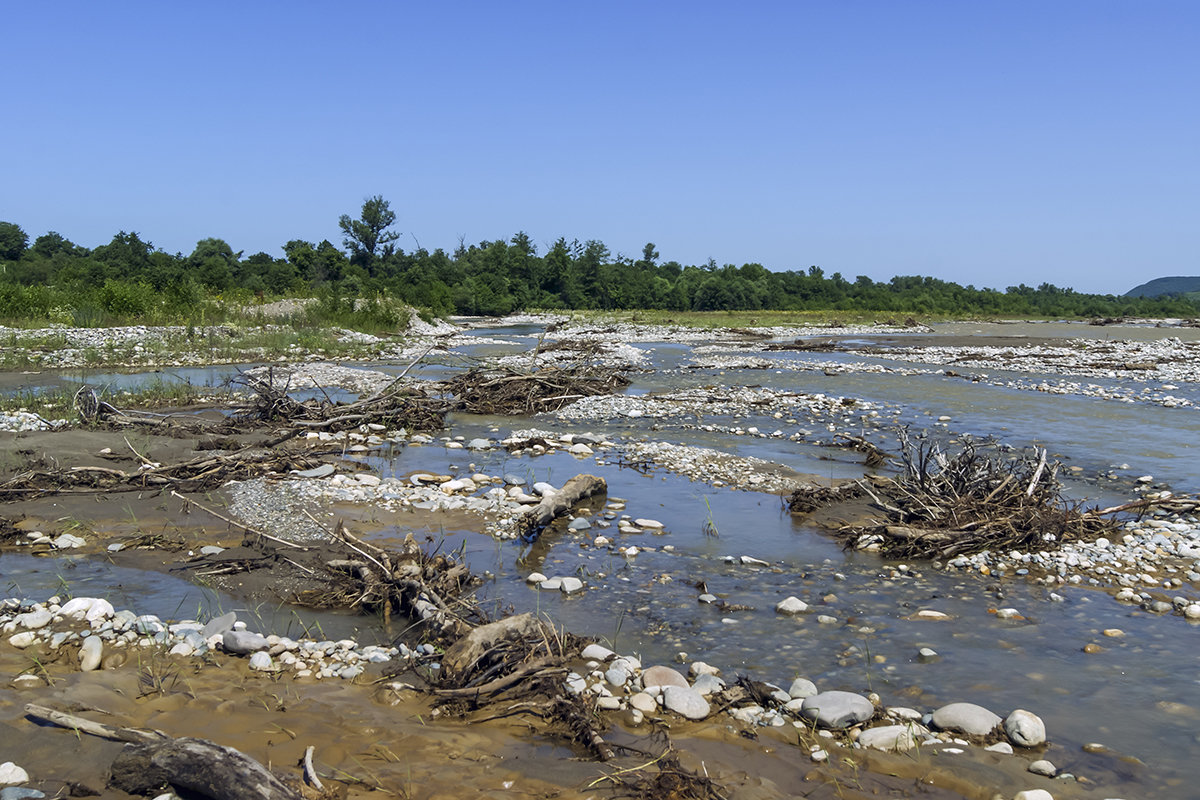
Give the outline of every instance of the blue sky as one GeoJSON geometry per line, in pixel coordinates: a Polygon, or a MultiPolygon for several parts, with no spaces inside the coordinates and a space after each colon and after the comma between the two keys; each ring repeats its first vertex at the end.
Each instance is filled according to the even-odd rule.
{"type": "Polygon", "coordinates": [[[1200,2],[1090,0],[829,0],[769,3],[310,3],[14,3],[7,6],[0,66],[6,76],[0,219],[18,223],[33,237],[52,229],[89,248],[107,242],[118,230],[134,230],[166,251],[189,253],[201,238],[222,237],[237,250],[277,254],[291,238],[340,241],[336,218],[381,193],[397,212],[403,247],[447,248],[527,232],[541,246],[558,238],[601,239],[615,252],[636,256],[652,240],[667,261],[765,264],[770,269],[803,269],[813,263],[849,278],[921,274],[978,286],[1051,283],[1087,291],[1120,293],[1153,276],[1200,275],[1200,2]]]}

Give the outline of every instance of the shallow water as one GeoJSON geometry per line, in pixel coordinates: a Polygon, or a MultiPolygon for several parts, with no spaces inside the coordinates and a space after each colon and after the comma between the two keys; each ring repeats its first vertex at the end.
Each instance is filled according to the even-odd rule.
{"type": "MultiPolygon", "coordinates": [[[[511,473],[559,484],[581,471],[602,476],[632,516],[657,518],[666,525],[663,535],[616,536],[614,529],[577,534],[549,531],[536,543],[500,542],[459,529],[427,530],[447,549],[461,548],[473,569],[495,576],[480,594],[486,605],[544,613],[573,632],[601,637],[623,652],[638,652],[647,663],[702,660],[726,670],[786,685],[796,676],[807,676],[824,689],[875,690],[887,703],[929,711],[948,701],[976,701],[1002,715],[1020,706],[1044,717],[1058,767],[1087,774],[1092,765],[1079,746],[1096,740],[1148,763],[1125,777],[1131,785],[1105,788],[1144,798],[1179,798],[1178,782],[1200,781],[1195,753],[1200,706],[1194,625],[1176,616],[1154,616],[1117,603],[1101,590],[1067,586],[1053,602],[1046,588],[1021,580],[941,573],[915,562],[905,574],[875,555],[843,552],[830,537],[786,513],[775,495],[719,489],[659,470],[644,473],[563,453],[534,457],[446,449],[436,445],[389,448],[364,460],[384,477],[417,471],[511,473]],[[573,597],[529,588],[523,578],[534,570],[551,575],[579,574],[589,590],[573,597]],[[599,532],[646,549],[632,559],[589,544],[599,532]],[[774,614],[773,605],[790,594],[812,603],[813,613],[792,619],[774,614]],[[701,584],[724,601],[751,609],[729,611],[697,602],[701,584]],[[947,623],[905,619],[925,607],[952,615],[947,623]],[[1014,606],[1026,620],[1000,620],[991,610],[1014,606]],[[926,664],[916,657],[922,646],[938,651],[939,658],[926,664]],[[771,567],[742,566],[741,555],[767,560],[771,567]],[[1122,639],[1101,636],[1107,628],[1123,629],[1122,639]],[[1089,642],[1103,646],[1092,656],[1081,650],[1089,642]],[[819,613],[836,618],[830,625],[817,622],[819,613]],[[707,521],[719,535],[703,533],[707,521]]],[[[1200,444],[1200,410],[1026,391],[942,376],[788,370],[789,361],[836,360],[839,354],[779,353],[780,370],[684,370],[692,348],[674,343],[641,344],[655,371],[637,373],[628,393],[635,395],[708,385],[763,387],[858,398],[876,405],[878,418],[841,417],[839,429],[869,437],[895,451],[893,431],[899,424],[946,441],[963,436],[994,439],[1017,448],[1036,444],[1083,471],[1069,484],[1075,497],[1101,503],[1128,498],[1129,484],[1098,476],[1126,463],[1122,476],[1152,475],[1178,492],[1200,490],[1195,463],[1200,444]]],[[[833,434],[803,418],[792,424],[763,414],[704,418],[704,424],[813,432],[803,442],[700,431],[696,419],[621,419],[567,423],[551,418],[518,419],[457,416],[450,419],[454,435],[501,437],[526,426],[686,443],[764,458],[823,477],[861,476],[861,455],[824,446],[833,434]]],[[[12,593],[36,597],[59,591],[64,579],[76,594],[114,583],[137,611],[184,617],[229,602],[173,579],[86,562],[67,568],[4,555],[0,567],[12,593]]],[[[524,350],[535,340],[536,328],[478,330],[476,334],[513,342],[460,348],[455,357],[469,358],[524,350]]],[[[283,632],[299,618],[288,608],[263,614],[264,626],[283,632]]],[[[455,368],[447,361],[422,367],[424,377],[445,374],[455,368]]],[[[1198,387],[1185,385],[1176,395],[1196,397],[1198,387]]],[[[1111,387],[1142,384],[1081,379],[1111,387]]],[[[400,528],[378,532],[380,538],[405,535],[400,528]]],[[[1195,598],[1195,586],[1174,593],[1195,598]]],[[[1004,378],[1042,378],[1012,372],[1004,378]]]]}

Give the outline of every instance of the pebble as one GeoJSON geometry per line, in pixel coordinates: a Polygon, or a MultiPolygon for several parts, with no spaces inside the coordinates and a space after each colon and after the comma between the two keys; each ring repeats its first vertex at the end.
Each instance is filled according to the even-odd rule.
{"type": "Polygon", "coordinates": [[[53,545],[59,549],[72,549],[81,547],[86,545],[86,540],[76,535],[68,533],[65,533],[53,540],[53,545]]]}
{"type": "Polygon", "coordinates": [[[690,688],[686,678],[677,671],[669,667],[661,666],[652,666],[643,671],[642,678],[642,683],[645,690],[657,686],[674,686],[686,688],[690,688]]]}
{"type": "Polygon", "coordinates": [[[809,609],[808,604],[793,596],[789,596],[775,605],[775,611],[780,614],[791,615],[801,614],[809,609]]]}
{"type": "Polygon", "coordinates": [[[1030,790],[1024,790],[1019,792],[1014,796],[1014,800],[1054,800],[1053,795],[1049,792],[1043,789],[1032,789],[1030,790]]]}
{"type": "Polygon", "coordinates": [[[810,697],[818,693],[816,685],[809,679],[800,677],[793,680],[787,692],[790,697],[796,699],[802,699],[810,697]]]}
{"type": "Polygon", "coordinates": [[[249,665],[252,670],[263,671],[273,671],[275,667],[273,660],[269,654],[263,651],[253,652],[249,660],[249,665]]]}
{"type": "Polygon", "coordinates": [[[874,714],[874,706],[866,697],[845,691],[827,691],[810,696],[804,699],[800,709],[802,717],[824,728],[833,729],[843,729],[869,720],[874,714]]]}
{"type": "Polygon", "coordinates": [[[233,654],[244,655],[268,649],[269,645],[267,638],[259,634],[246,631],[230,630],[224,633],[222,637],[222,644],[225,650],[233,654]]]}
{"type": "Polygon", "coordinates": [[[44,793],[38,790],[26,787],[8,786],[0,790],[0,800],[39,800],[46,797],[44,793]]]}
{"type": "Polygon", "coordinates": [[[572,594],[581,591],[585,587],[581,579],[571,576],[561,578],[560,589],[564,594],[572,594]]]}
{"type": "Polygon", "coordinates": [[[11,761],[0,763],[0,785],[12,785],[26,783],[29,779],[29,775],[25,770],[11,761]]]}
{"type": "MultiPolygon", "coordinates": [[[[607,662],[615,656],[614,651],[600,644],[593,643],[585,647],[581,653],[581,657],[587,660],[593,660],[601,662],[607,662]]],[[[545,576],[540,576],[542,580],[545,576]]]]}
{"type": "Polygon", "coordinates": [[[1007,736],[1012,743],[1023,747],[1036,747],[1045,743],[1046,739],[1045,725],[1042,719],[1031,712],[1021,709],[1016,709],[1004,721],[1004,729],[1007,736]]]}
{"type": "Polygon", "coordinates": [[[1028,767],[1028,771],[1032,773],[1049,777],[1053,777],[1057,772],[1056,768],[1049,760],[1034,760],[1028,767]]]}
{"type": "Polygon", "coordinates": [[[37,640],[37,634],[33,631],[25,631],[15,634],[9,638],[9,644],[15,648],[20,649],[24,649],[34,644],[37,640]]]}
{"type": "Polygon", "coordinates": [[[858,744],[862,746],[887,751],[906,751],[916,746],[918,733],[923,734],[923,730],[913,725],[891,725],[867,729],[860,734],[857,740],[858,744]]]}
{"type": "Polygon", "coordinates": [[[653,696],[648,693],[643,691],[631,695],[628,699],[629,706],[644,713],[651,713],[657,710],[658,706],[657,702],[653,696]]]}
{"type": "Polygon", "coordinates": [[[710,707],[708,702],[701,694],[690,687],[673,685],[664,685],[663,690],[663,703],[666,708],[689,719],[698,720],[706,718],[710,712],[710,707]]]}
{"type": "Polygon", "coordinates": [[[1002,723],[1001,718],[984,707],[971,703],[950,703],[934,711],[932,717],[932,724],[939,729],[979,736],[987,735],[1002,723]]]}
{"type": "Polygon", "coordinates": [[[87,672],[96,670],[101,664],[103,653],[103,641],[98,635],[92,635],[85,638],[80,648],[79,655],[80,667],[81,671],[87,672]]]}

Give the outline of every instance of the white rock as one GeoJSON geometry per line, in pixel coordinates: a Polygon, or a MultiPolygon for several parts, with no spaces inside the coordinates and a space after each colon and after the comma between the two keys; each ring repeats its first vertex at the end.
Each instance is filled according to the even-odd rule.
{"type": "Polygon", "coordinates": [[[871,728],[862,732],[857,741],[860,746],[889,751],[905,751],[914,747],[917,742],[917,735],[925,732],[917,725],[891,725],[871,728]]]}
{"type": "Polygon", "coordinates": [[[14,620],[17,626],[32,630],[39,629],[49,625],[53,619],[53,615],[48,609],[40,609],[17,615],[14,620]]]}
{"type": "Polygon", "coordinates": [[[27,783],[29,780],[29,775],[24,769],[16,765],[13,762],[9,761],[0,764],[0,785],[18,785],[27,783]]]}
{"type": "Polygon", "coordinates": [[[789,686],[788,693],[791,698],[800,699],[810,697],[817,694],[817,687],[811,680],[801,677],[794,680],[789,686]]]}
{"type": "Polygon", "coordinates": [[[606,662],[615,655],[614,651],[608,648],[598,644],[590,644],[582,650],[581,657],[587,660],[593,660],[601,662],[606,662]]]}
{"type": "Polygon", "coordinates": [[[1049,777],[1053,777],[1057,773],[1057,769],[1050,761],[1042,759],[1032,762],[1028,767],[1028,771],[1032,773],[1049,777]]]}
{"type": "Polygon", "coordinates": [[[525,579],[527,583],[534,584],[539,584],[547,580],[547,576],[539,572],[532,572],[525,579]]]}
{"type": "Polygon", "coordinates": [[[29,647],[37,641],[37,634],[32,631],[24,631],[11,636],[8,641],[12,647],[19,649],[23,649],[29,647]]]}
{"type": "Polygon", "coordinates": [[[252,654],[249,661],[249,665],[252,670],[263,671],[272,671],[275,667],[274,663],[270,655],[263,651],[259,651],[252,654]]]}
{"type": "Polygon", "coordinates": [[[1053,795],[1049,792],[1043,789],[1032,789],[1030,790],[1024,790],[1019,792],[1014,796],[1014,800],[1054,800],[1053,795]]]}
{"type": "Polygon", "coordinates": [[[639,692],[628,697],[628,702],[631,707],[645,713],[651,713],[657,710],[657,702],[653,696],[645,692],[639,692]]]}
{"type": "Polygon", "coordinates": [[[710,712],[710,706],[706,699],[692,688],[669,685],[665,685],[663,689],[663,703],[666,708],[689,719],[697,720],[704,719],[710,712]]]}
{"type": "Polygon", "coordinates": [[[593,454],[593,449],[587,445],[582,443],[572,445],[568,448],[568,452],[573,455],[580,456],[584,456],[593,454]]]}
{"type": "Polygon", "coordinates": [[[582,591],[584,585],[581,579],[571,576],[561,578],[560,589],[564,594],[573,594],[582,591]]]}
{"type": "Polygon", "coordinates": [[[99,667],[101,663],[103,652],[103,641],[99,636],[91,635],[84,639],[79,651],[80,670],[85,672],[89,671],[93,671],[99,667]]]}
{"type": "Polygon", "coordinates": [[[664,527],[663,523],[657,520],[645,518],[638,518],[634,520],[634,524],[638,527],[645,529],[651,529],[658,530],[664,527]]]}
{"type": "Polygon", "coordinates": [[[800,614],[808,610],[808,604],[793,596],[789,596],[775,605],[775,611],[780,614],[791,615],[795,615],[800,614]]]}
{"type": "Polygon", "coordinates": [[[1036,747],[1045,743],[1046,739],[1045,725],[1041,718],[1028,711],[1016,709],[1004,720],[1005,733],[1013,744],[1025,747],[1036,747]]]}
{"type": "Polygon", "coordinates": [[[1002,723],[1001,718],[982,706],[970,703],[951,703],[934,711],[932,717],[933,725],[940,729],[980,736],[986,735],[1002,723]]]}

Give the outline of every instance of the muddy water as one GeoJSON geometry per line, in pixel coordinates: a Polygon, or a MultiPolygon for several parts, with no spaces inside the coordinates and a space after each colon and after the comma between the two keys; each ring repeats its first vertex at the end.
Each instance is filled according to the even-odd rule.
{"type": "MultiPolygon", "coordinates": [[[[492,541],[456,522],[425,531],[449,549],[462,548],[473,569],[494,575],[481,597],[496,608],[541,612],[575,632],[601,637],[623,652],[637,652],[648,661],[696,660],[784,685],[797,676],[812,678],[822,689],[874,690],[889,704],[929,710],[949,701],[975,701],[1003,715],[1018,706],[1043,716],[1053,744],[1047,755],[1060,768],[1104,780],[1105,796],[1174,798],[1200,778],[1195,760],[1200,707],[1194,626],[1175,616],[1153,616],[1117,603],[1099,589],[1067,586],[1053,600],[1046,588],[1025,581],[936,572],[925,564],[897,565],[869,555],[844,553],[826,535],[785,514],[777,496],[712,488],[661,470],[647,473],[559,454],[536,458],[411,446],[393,448],[365,460],[383,476],[417,471],[510,473],[559,484],[580,471],[606,478],[610,496],[626,499],[628,514],[662,520],[666,533],[620,538],[644,550],[631,559],[592,545],[588,535],[551,531],[534,544],[492,541]],[[530,589],[523,578],[533,571],[583,577],[589,590],[573,597],[530,589]],[[1081,751],[1082,744],[1096,741],[1143,761],[1145,766],[1101,762],[1081,751]],[[773,605],[790,594],[812,603],[815,613],[792,619],[774,615],[773,605]],[[918,622],[907,618],[926,607],[952,615],[948,622],[918,622]],[[698,603],[703,588],[743,611],[698,603]],[[1025,619],[1000,621],[992,611],[1015,606],[1025,619]],[[765,560],[770,567],[743,566],[742,554],[765,560]],[[917,660],[922,646],[938,651],[932,663],[917,660]],[[1108,628],[1121,628],[1124,638],[1103,637],[1108,628]],[[1082,652],[1089,642],[1102,645],[1097,655],[1082,652]],[[719,535],[704,535],[709,521],[719,535]]],[[[801,370],[806,361],[836,360],[837,354],[778,353],[779,370],[683,370],[692,348],[668,342],[643,345],[655,370],[637,376],[630,395],[709,385],[766,387],[857,398],[874,403],[878,418],[839,418],[839,429],[889,444],[892,428],[903,424],[941,438],[992,437],[1017,447],[1038,443],[1081,471],[1070,487],[1076,496],[1103,502],[1127,497],[1128,483],[1099,477],[1122,463],[1121,475],[1151,474],[1177,491],[1200,490],[1194,457],[1200,448],[1200,410],[1032,392],[929,374],[907,375],[801,370]]],[[[687,443],[771,459],[808,474],[853,478],[863,471],[856,454],[823,446],[833,434],[810,419],[791,425],[763,414],[705,418],[704,425],[811,432],[800,442],[701,431],[695,419],[588,420],[453,418],[453,433],[467,437],[506,435],[512,428],[535,427],[687,443]]],[[[92,563],[54,570],[6,556],[2,566],[9,593],[37,596],[58,591],[65,579],[77,595],[108,581],[129,592],[129,607],[166,616],[194,615],[196,605],[222,603],[176,581],[92,563]]],[[[509,343],[460,348],[463,357],[521,352],[535,342],[536,329],[481,331],[509,343]]],[[[286,608],[263,623],[283,633],[296,615],[286,608]]],[[[380,539],[404,536],[403,526],[377,532],[380,539]]],[[[1195,396],[1195,387],[1183,387],[1176,395],[1195,396]]],[[[1142,385],[1087,380],[1113,387],[1142,385]]],[[[1196,586],[1175,593],[1195,598],[1196,586]]],[[[431,365],[429,375],[449,369],[431,365]]]]}

